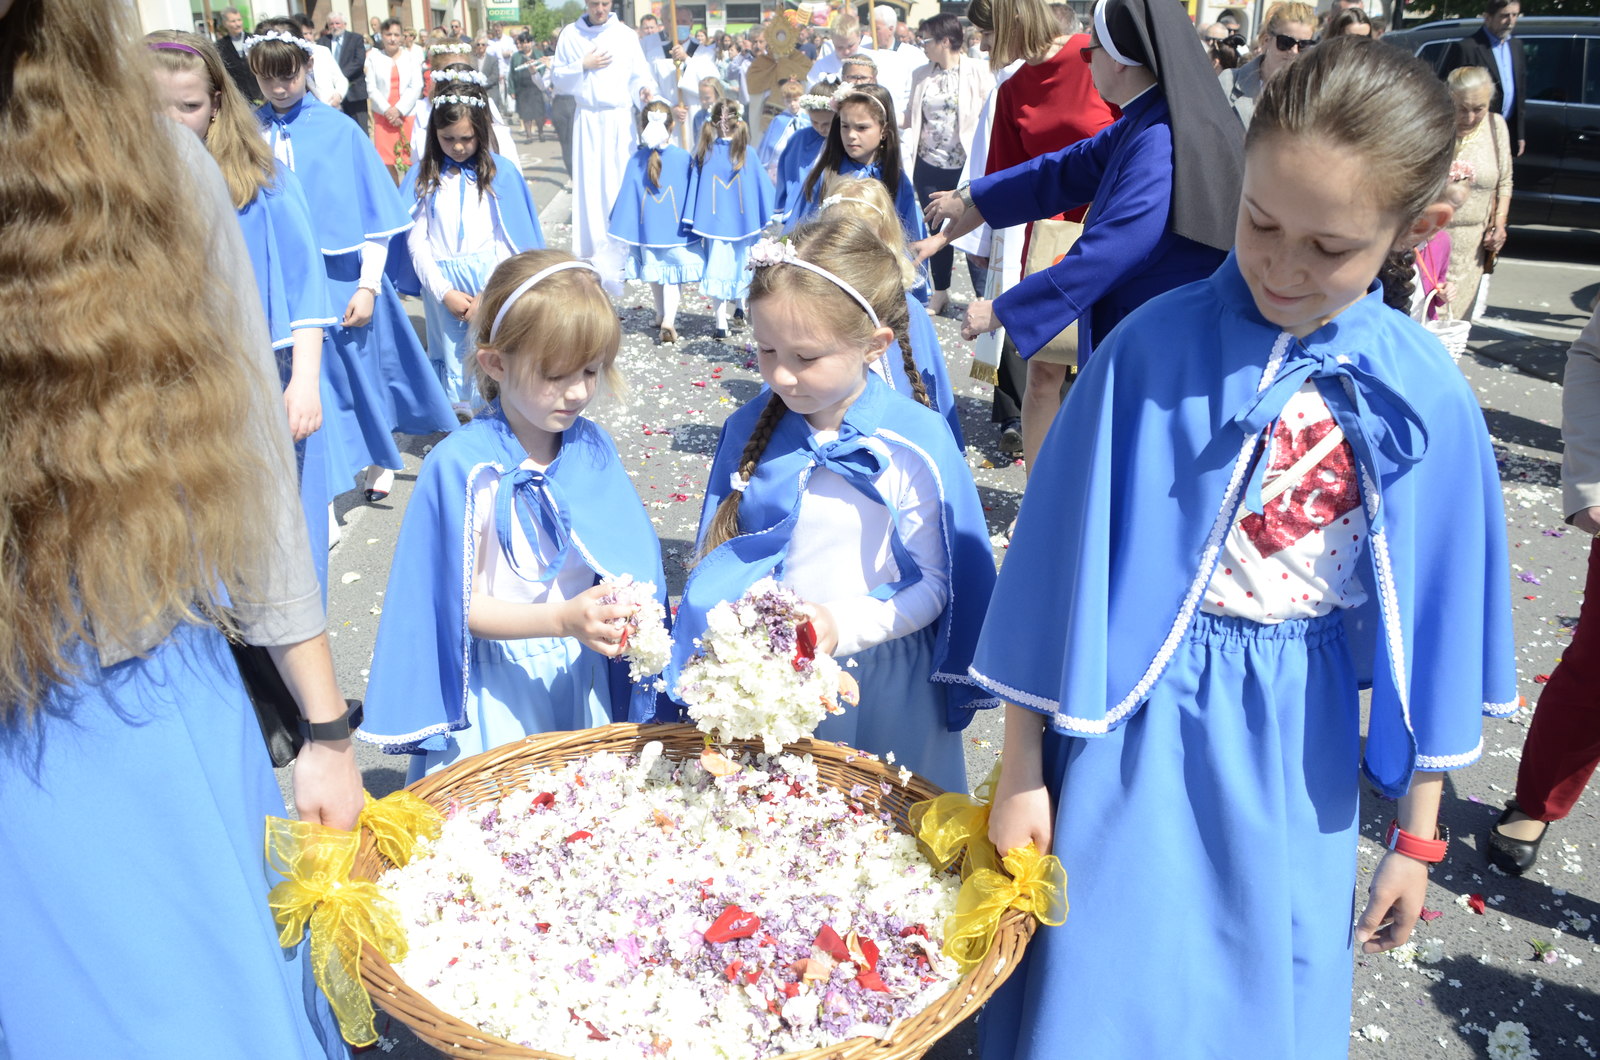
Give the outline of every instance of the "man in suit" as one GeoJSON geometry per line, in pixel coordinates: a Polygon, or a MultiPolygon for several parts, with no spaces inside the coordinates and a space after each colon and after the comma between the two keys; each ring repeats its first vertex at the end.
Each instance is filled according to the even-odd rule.
{"type": "Polygon", "coordinates": [[[245,35],[242,15],[236,7],[229,6],[220,11],[224,33],[216,38],[215,43],[220,53],[225,68],[247,100],[254,104],[262,101],[262,95],[255,77],[251,71],[245,56],[245,35]]]}
{"type": "Polygon", "coordinates": [[[1475,66],[1485,68],[1494,83],[1494,92],[1489,105],[1507,121],[1509,136],[1518,156],[1522,154],[1525,146],[1524,122],[1526,73],[1525,53],[1521,42],[1512,37],[1521,9],[1519,0],[1487,0],[1482,27],[1471,36],[1452,43],[1447,53],[1440,73],[1442,77],[1458,67],[1475,66]]]}
{"type": "Polygon", "coordinates": [[[342,12],[332,12],[327,19],[327,32],[319,41],[330,50],[349,85],[340,105],[343,111],[358,122],[364,130],[370,132],[370,122],[365,74],[366,43],[362,35],[349,31],[347,18],[342,12]]]}

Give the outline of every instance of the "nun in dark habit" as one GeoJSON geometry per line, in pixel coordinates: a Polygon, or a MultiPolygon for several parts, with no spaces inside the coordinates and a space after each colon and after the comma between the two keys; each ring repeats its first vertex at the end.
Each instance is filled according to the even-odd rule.
{"type": "MultiPolygon", "coordinates": [[[[994,301],[978,300],[969,306],[964,334],[970,339],[1003,323],[1022,357],[1028,358],[1074,321],[1078,322],[1078,362],[1081,366],[1116,324],[1151,297],[1212,274],[1232,247],[1243,169],[1243,135],[1186,13],[1174,0],[1098,0],[1089,45],[1081,50],[1101,97],[1122,110],[1122,116],[1093,137],[933,197],[925,214],[930,228],[944,228],[917,246],[922,257],[986,222],[997,229],[1037,221],[1090,202],[1081,237],[1057,264],[1028,276],[994,301]]],[[[1027,395],[1048,395],[1043,415],[1029,417],[1036,400],[1023,409],[1025,452],[1030,465],[1055,414],[1067,367],[1030,361],[1027,395]]]]}

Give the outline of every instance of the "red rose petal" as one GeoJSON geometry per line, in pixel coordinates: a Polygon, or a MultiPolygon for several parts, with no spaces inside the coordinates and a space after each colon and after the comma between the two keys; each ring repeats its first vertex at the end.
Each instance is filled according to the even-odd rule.
{"type": "Polygon", "coordinates": [[[1439,910],[1433,910],[1424,908],[1420,914],[1421,919],[1426,922],[1431,922],[1438,919],[1443,916],[1443,912],[1439,910]]]}
{"type": "Polygon", "coordinates": [[[592,833],[585,830],[579,830],[566,837],[564,842],[569,844],[579,840],[592,838],[592,833]]]}
{"type": "Polygon", "coordinates": [[[786,997],[792,998],[798,995],[800,991],[799,984],[791,982],[784,984],[783,991],[786,997]]]}
{"type": "Polygon", "coordinates": [[[539,933],[548,933],[551,925],[547,922],[538,922],[534,925],[539,933]]]}
{"type": "Polygon", "coordinates": [[[928,930],[923,925],[917,924],[902,929],[899,934],[899,937],[906,938],[912,935],[919,935],[925,939],[930,938],[928,930]]]}
{"type": "Polygon", "coordinates": [[[1481,894],[1473,894],[1468,896],[1467,903],[1468,907],[1474,911],[1477,915],[1484,915],[1486,906],[1485,897],[1481,894]]]}
{"type": "Polygon", "coordinates": [[[819,931],[814,941],[814,945],[823,952],[837,961],[846,962],[851,959],[848,949],[843,939],[828,925],[824,925],[819,931]]]}
{"type": "Polygon", "coordinates": [[[704,933],[706,940],[712,943],[722,943],[734,939],[751,937],[760,929],[761,919],[754,914],[745,912],[736,905],[729,905],[725,909],[704,933]]]}
{"type": "Polygon", "coordinates": [[[856,980],[864,989],[888,993],[888,988],[876,971],[865,970],[857,973],[856,980]]]}
{"type": "Polygon", "coordinates": [[[740,959],[736,959],[725,966],[724,970],[724,974],[728,981],[732,982],[736,981],[742,971],[744,962],[740,959]]]}

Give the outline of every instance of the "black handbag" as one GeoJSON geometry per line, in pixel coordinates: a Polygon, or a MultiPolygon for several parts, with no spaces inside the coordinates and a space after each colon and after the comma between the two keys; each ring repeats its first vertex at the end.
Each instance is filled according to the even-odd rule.
{"type": "Polygon", "coordinates": [[[200,605],[199,609],[225,637],[256,715],[268,753],[275,768],[285,767],[294,761],[304,743],[304,737],[301,731],[299,706],[275,665],[267,648],[246,643],[235,628],[224,622],[206,606],[200,605]]]}

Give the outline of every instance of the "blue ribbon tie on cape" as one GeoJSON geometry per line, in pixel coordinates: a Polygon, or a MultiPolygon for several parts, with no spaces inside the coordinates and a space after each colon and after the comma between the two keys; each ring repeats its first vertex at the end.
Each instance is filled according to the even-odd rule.
{"type": "Polygon", "coordinates": [[[541,471],[518,467],[501,475],[496,498],[495,527],[501,551],[514,572],[523,579],[545,583],[553,581],[565,565],[571,546],[571,523],[554,482],[541,471]],[[523,571],[515,559],[512,528],[514,518],[520,525],[530,545],[536,545],[540,538],[535,522],[557,546],[556,553],[549,558],[542,571],[534,573],[523,571]]]}
{"type": "MultiPolygon", "coordinates": [[[[1232,419],[1247,437],[1259,434],[1280,418],[1286,404],[1308,379],[1328,379],[1340,385],[1317,389],[1352,448],[1355,458],[1374,485],[1381,481],[1376,455],[1380,452],[1400,469],[1415,465],[1427,451],[1428,429],[1410,403],[1390,385],[1342,355],[1313,352],[1297,343],[1273,380],[1232,419]]],[[[1262,490],[1268,461],[1261,457],[1252,470],[1242,501],[1251,513],[1263,514],[1262,490]]],[[[1373,531],[1380,529],[1381,508],[1368,514],[1373,531]]]]}

